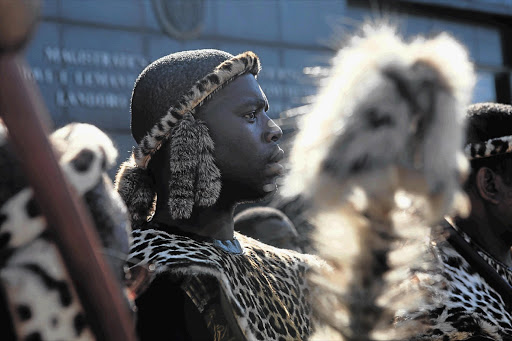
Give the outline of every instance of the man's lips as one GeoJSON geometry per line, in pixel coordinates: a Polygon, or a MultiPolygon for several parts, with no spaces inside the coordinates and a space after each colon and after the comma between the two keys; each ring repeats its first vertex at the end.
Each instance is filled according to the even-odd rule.
{"type": "Polygon", "coordinates": [[[278,146],[272,155],[269,161],[271,163],[276,162],[276,163],[280,161],[284,158],[284,151],[279,147],[278,146]]]}
{"type": "Polygon", "coordinates": [[[284,157],[284,151],[280,148],[278,147],[274,152],[271,157],[270,156],[269,162],[265,167],[264,171],[264,176],[268,177],[272,176],[278,176],[282,175],[284,171],[284,167],[280,164],[278,162],[282,160],[284,157]]]}

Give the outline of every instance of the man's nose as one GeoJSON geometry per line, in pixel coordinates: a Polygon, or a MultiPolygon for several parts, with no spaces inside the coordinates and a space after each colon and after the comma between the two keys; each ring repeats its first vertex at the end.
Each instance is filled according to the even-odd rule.
{"type": "Polygon", "coordinates": [[[269,143],[272,142],[276,142],[282,137],[283,133],[280,127],[271,119],[270,118],[268,122],[267,121],[268,129],[265,133],[265,141],[269,143]]]}

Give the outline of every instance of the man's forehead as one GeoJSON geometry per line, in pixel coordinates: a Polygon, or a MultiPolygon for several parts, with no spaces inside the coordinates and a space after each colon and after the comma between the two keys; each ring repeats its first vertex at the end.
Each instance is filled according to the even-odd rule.
{"type": "Polygon", "coordinates": [[[231,83],[227,85],[212,97],[212,102],[228,102],[235,106],[246,104],[257,104],[263,101],[266,105],[267,99],[255,78],[252,74],[246,74],[232,81],[231,83]]]}

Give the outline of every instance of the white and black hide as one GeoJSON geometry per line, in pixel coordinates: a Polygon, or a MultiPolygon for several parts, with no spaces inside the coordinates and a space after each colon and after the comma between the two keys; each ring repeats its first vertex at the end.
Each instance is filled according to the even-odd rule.
{"type": "MultiPolygon", "coordinates": [[[[9,143],[6,128],[1,124],[0,142],[0,291],[2,299],[0,310],[2,314],[2,338],[11,336],[21,340],[91,340],[95,339],[84,312],[83,308],[58,249],[47,229],[47,222],[33,196],[33,191],[23,173],[16,155],[9,143]]],[[[60,165],[69,182],[83,199],[91,214],[100,237],[107,260],[120,282],[124,280],[124,264],[129,250],[131,229],[126,208],[105,172],[113,165],[118,154],[111,140],[97,128],[88,124],[70,124],[52,133],[50,140],[57,154],[60,165]]]]}
{"type": "Polygon", "coordinates": [[[365,24],[359,33],[351,36],[333,59],[328,74],[312,106],[312,111],[302,118],[290,157],[291,169],[283,190],[285,195],[301,195],[312,202],[312,221],[316,227],[313,236],[318,254],[332,266],[332,271],[321,271],[309,277],[314,286],[313,308],[317,326],[316,340],[388,340],[409,339],[429,327],[425,319],[405,321],[398,327],[393,322],[399,312],[433,306],[442,300],[442,295],[436,295],[436,290],[444,284],[439,263],[429,249],[430,224],[442,219],[443,215],[454,211],[467,212],[467,201],[460,187],[468,166],[462,152],[464,115],[475,81],[474,71],[465,48],[449,35],[444,33],[430,39],[418,37],[408,42],[399,37],[394,28],[385,25],[365,24]],[[418,269],[413,275],[410,270],[418,269]]]}

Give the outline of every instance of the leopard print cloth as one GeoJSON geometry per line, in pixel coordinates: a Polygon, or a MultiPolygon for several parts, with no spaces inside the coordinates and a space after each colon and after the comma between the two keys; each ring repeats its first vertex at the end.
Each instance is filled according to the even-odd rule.
{"type": "MultiPolygon", "coordinates": [[[[439,296],[439,304],[424,310],[415,316],[411,314],[410,318],[428,318],[430,327],[427,333],[414,337],[413,340],[512,340],[512,317],[511,312],[507,311],[505,303],[499,293],[446,241],[440,241],[433,244],[432,250],[441,262],[446,285],[442,291],[435,294],[439,296]]],[[[510,284],[511,272],[505,266],[477,247],[465,233],[456,229],[463,237],[506,281],[510,284]]]]}
{"type": "Polygon", "coordinates": [[[208,241],[197,241],[188,237],[177,235],[154,229],[133,230],[134,240],[130,254],[130,264],[143,265],[154,264],[156,274],[168,272],[181,276],[192,275],[208,275],[216,279],[227,297],[241,331],[248,340],[306,340],[311,332],[309,295],[305,274],[310,266],[322,266],[322,262],[314,257],[272,247],[240,234],[234,233],[243,248],[243,253],[239,254],[228,253],[208,241]]]}

